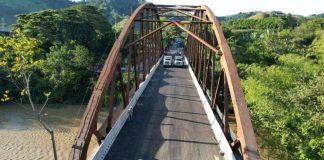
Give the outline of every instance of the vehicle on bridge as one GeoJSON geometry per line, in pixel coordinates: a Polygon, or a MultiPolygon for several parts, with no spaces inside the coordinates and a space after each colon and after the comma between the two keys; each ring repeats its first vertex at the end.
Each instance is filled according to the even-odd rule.
{"type": "Polygon", "coordinates": [[[176,55],[174,59],[174,64],[173,62],[174,66],[180,67],[183,67],[184,65],[184,57],[181,55],[176,55]]]}
{"type": "Polygon", "coordinates": [[[173,59],[171,55],[165,55],[163,58],[163,66],[166,67],[171,67],[172,65],[172,61],[173,59]]]}

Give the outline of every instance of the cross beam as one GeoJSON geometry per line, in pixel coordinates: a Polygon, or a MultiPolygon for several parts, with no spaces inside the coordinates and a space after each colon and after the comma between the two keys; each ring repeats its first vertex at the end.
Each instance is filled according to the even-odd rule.
{"type": "Polygon", "coordinates": [[[170,23],[165,24],[162,26],[154,30],[138,39],[124,46],[123,48],[127,48],[133,45],[149,36],[157,32],[171,24],[172,24],[172,22],[168,22],[170,23]]]}
{"type": "Polygon", "coordinates": [[[218,49],[217,49],[201,38],[195,34],[184,27],[178,23],[177,22],[173,22],[175,25],[181,29],[186,32],[194,38],[209,48],[215,52],[218,52],[218,49]]]}

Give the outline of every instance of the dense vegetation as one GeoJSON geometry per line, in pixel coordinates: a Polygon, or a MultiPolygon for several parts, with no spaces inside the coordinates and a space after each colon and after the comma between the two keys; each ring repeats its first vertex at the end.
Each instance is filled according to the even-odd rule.
{"type": "Polygon", "coordinates": [[[79,102],[84,95],[77,93],[84,93],[86,89],[89,89],[93,79],[103,62],[107,52],[113,44],[115,36],[120,32],[123,26],[132,10],[145,1],[123,0],[120,6],[121,1],[111,0],[86,0],[79,3],[84,5],[78,5],[68,0],[57,0],[55,1],[43,0],[10,1],[0,0],[0,11],[1,23],[0,28],[11,29],[15,37],[0,37],[0,63],[1,67],[0,72],[0,85],[5,87],[0,87],[0,91],[3,95],[1,99],[6,100],[10,98],[17,101],[21,95],[25,96],[25,92],[26,82],[23,75],[29,76],[27,73],[32,72],[30,83],[32,84],[30,89],[36,102],[40,102],[44,99],[43,92],[47,91],[51,91],[51,102],[70,103],[79,102]],[[119,22],[113,28],[107,20],[119,22]],[[24,59],[27,55],[28,59],[24,59]],[[8,79],[13,83],[9,83],[8,79]]]}
{"type": "MultiPolygon", "coordinates": [[[[16,20],[16,14],[24,14],[32,12],[37,11],[48,9],[60,9],[69,7],[76,4],[69,0],[0,0],[0,29],[9,30],[11,25],[15,24],[16,20]]],[[[130,15],[132,11],[136,9],[140,4],[145,2],[145,0],[84,0],[77,3],[92,5],[99,8],[106,18],[112,23],[118,22],[122,20],[126,16],[130,15]]]]}
{"type": "MultiPolygon", "coordinates": [[[[250,12],[221,18],[223,27],[241,76],[246,98],[253,120],[255,130],[259,140],[259,146],[267,151],[262,152],[263,158],[268,157],[275,159],[323,159],[324,155],[324,72],[324,23],[323,14],[310,16],[306,18],[278,12],[264,13],[250,12]]],[[[115,32],[120,32],[130,12],[138,6],[143,1],[125,0],[121,1],[113,0],[88,0],[84,2],[93,6],[80,5],[58,10],[46,10],[17,16],[17,21],[12,30],[14,37],[0,37],[0,89],[1,101],[17,100],[21,97],[26,98],[26,78],[30,77],[30,90],[37,103],[50,95],[52,102],[67,103],[80,102],[85,92],[94,80],[95,73],[106,56],[106,52],[114,41],[114,31],[107,19],[120,21],[114,28],[115,32]],[[124,4],[118,6],[117,2],[124,4]]],[[[73,4],[66,0],[37,0],[13,1],[0,0],[0,11],[1,23],[11,24],[15,22],[15,14],[51,8],[64,8],[73,4]]],[[[168,37],[170,41],[176,37],[185,37],[173,26],[169,26],[163,34],[164,38],[168,37]]]]}
{"type": "Polygon", "coordinates": [[[286,14],[284,13],[279,11],[263,12],[256,11],[253,11],[249,12],[240,12],[236,14],[232,15],[225,16],[221,16],[217,17],[218,20],[222,22],[227,21],[243,19],[255,19],[256,17],[265,16],[283,16],[286,14]]]}
{"type": "Polygon", "coordinates": [[[132,11],[133,11],[141,4],[145,2],[145,0],[86,0],[84,1],[88,4],[93,5],[103,10],[104,15],[109,19],[111,23],[113,23],[121,21],[126,16],[127,16],[131,15],[132,11]]]}
{"type": "Polygon", "coordinates": [[[113,42],[113,32],[110,24],[97,8],[92,6],[78,5],[66,9],[56,10],[46,10],[18,16],[17,23],[13,28],[14,37],[0,37],[0,78],[1,92],[7,94],[7,99],[10,97],[16,101],[20,95],[26,95],[26,86],[28,89],[27,79],[30,84],[29,89],[36,102],[42,101],[44,97],[42,92],[52,92],[51,98],[52,102],[79,102],[83,96],[96,70],[106,56],[106,50],[109,49],[113,42]]]}
{"type": "Polygon", "coordinates": [[[268,151],[262,152],[264,158],[269,157],[275,159],[323,159],[324,155],[324,88],[324,28],[320,24],[324,22],[324,19],[314,17],[310,18],[302,18],[290,15],[268,15],[257,18],[247,18],[228,21],[222,24],[242,79],[242,83],[249,108],[251,112],[256,133],[259,137],[259,146],[268,151]]]}
{"type": "Polygon", "coordinates": [[[70,6],[74,4],[71,1],[67,0],[0,0],[0,28],[4,28],[9,29],[10,25],[14,24],[16,20],[16,15],[19,14],[28,13],[41,10],[48,9],[54,9],[65,8],[70,6]]]}

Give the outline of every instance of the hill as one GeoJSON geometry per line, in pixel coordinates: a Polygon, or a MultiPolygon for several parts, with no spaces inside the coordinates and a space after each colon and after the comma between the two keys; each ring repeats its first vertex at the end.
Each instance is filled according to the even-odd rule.
{"type": "Polygon", "coordinates": [[[224,16],[220,16],[216,18],[220,21],[238,20],[236,19],[248,18],[255,15],[256,14],[258,13],[255,11],[252,12],[240,12],[236,14],[232,15],[224,16]]]}
{"type": "Polygon", "coordinates": [[[247,18],[250,19],[262,19],[266,18],[270,16],[268,13],[262,12],[258,12],[254,15],[247,18]]]}
{"type": "Polygon", "coordinates": [[[47,9],[54,9],[65,8],[70,6],[74,4],[74,3],[68,0],[18,0],[0,0],[0,28],[3,30],[9,30],[10,26],[15,23],[17,14],[29,13],[32,12],[47,9]]]}
{"type": "MultiPolygon", "coordinates": [[[[0,0],[0,30],[9,30],[11,25],[15,23],[17,14],[21,14],[33,12],[48,9],[55,9],[66,8],[73,5],[78,4],[69,0],[9,0],[0,0]]],[[[85,0],[77,3],[89,4],[97,7],[102,10],[106,18],[112,23],[121,21],[125,16],[130,15],[132,11],[136,9],[140,4],[145,2],[145,0],[85,0]]]]}
{"type": "MultiPolygon", "coordinates": [[[[242,19],[261,19],[269,17],[277,17],[289,15],[290,14],[286,14],[280,11],[260,12],[262,11],[254,11],[250,12],[242,12],[232,15],[225,16],[221,16],[217,17],[219,21],[223,22],[226,21],[230,21],[242,19]]],[[[304,16],[296,15],[292,15],[295,17],[302,17],[304,16]]],[[[317,16],[316,14],[315,16],[317,16]]]]}
{"type": "Polygon", "coordinates": [[[121,21],[124,17],[129,15],[141,4],[145,2],[145,0],[85,0],[85,3],[96,6],[97,7],[103,10],[104,14],[108,19],[109,21],[113,23],[121,21]]]}
{"type": "Polygon", "coordinates": [[[307,17],[311,18],[324,18],[324,13],[320,13],[322,14],[314,14],[307,17]]]}

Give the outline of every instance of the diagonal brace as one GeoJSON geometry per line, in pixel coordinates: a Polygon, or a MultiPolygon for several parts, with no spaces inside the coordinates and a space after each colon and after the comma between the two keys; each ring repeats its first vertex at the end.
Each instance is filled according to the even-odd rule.
{"type": "Polygon", "coordinates": [[[190,17],[195,18],[204,22],[209,22],[209,21],[200,17],[193,15],[189,13],[187,13],[183,11],[176,9],[175,11],[179,13],[190,17]]]}
{"type": "Polygon", "coordinates": [[[181,29],[188,33],[190,35],[197,40],[209,48],[215,52],[218,52],[218,49],[217,49],[211,45],[207,42],[203,40],[203,39],[199,37],[195,34],[184,27],[178,23],[176,22],[172,22],[181,29]]]}
{"type": "Polygon", "coordinates": [[[165,24],[162,26],[156,29],[149,33],[134,41],[124,46],[123,48],[127,48],[133,45],[149,36],[155,33],[156,32],[157,32],[171,24],[172,24],[172,22],[168,22],[170,23],[165,24]]]}

